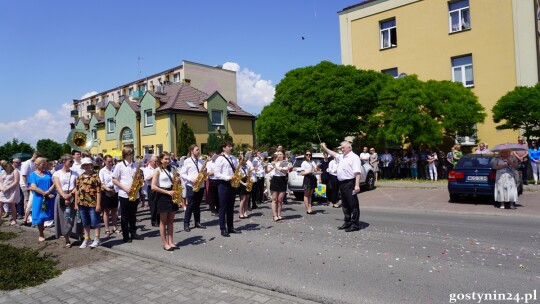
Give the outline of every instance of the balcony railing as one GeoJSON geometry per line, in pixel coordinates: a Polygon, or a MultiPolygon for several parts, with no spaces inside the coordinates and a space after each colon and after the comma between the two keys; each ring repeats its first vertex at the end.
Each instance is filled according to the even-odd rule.
{"type": "Polygon", "coordinates": [[[102,109],[106,108],[107,104],[107,102],[103,101],[101,101],[97,103],[97,107],[101,109],[102,109]]]}
{"type": "Polygon", "coordinates": [[[133,91],[131,94],[131,99],[137,100],[141,99],[144,93],[143,91],[139,90],[137,91],[133,91]]]}
{"type": "Polygon", "coordinates": [[[96,106],[94,105],[88,105],[87,108],[87,112],[91,113],[95,113],[96,111],[96,106]]]}
{"type": "Polygon", "coordinates": [[[78,110],[71,110],[71,117],[74,117],[75,118],[79,116],[78,110]]]}

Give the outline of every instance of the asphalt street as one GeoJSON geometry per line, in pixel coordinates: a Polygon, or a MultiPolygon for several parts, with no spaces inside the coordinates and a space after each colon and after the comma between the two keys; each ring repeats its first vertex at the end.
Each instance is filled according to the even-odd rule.
{"type": "Polygon", "coordinates": [[[531,293],[540,286],[540,213],[537,208],[540,203],[540,192],[526,192],[520,199],[521,207],[516,210],[498,210],[484,202],[467,202],[450,205],[446,191],[442,186],[423,189],[404,189],[382,186],[377,189],[360,194],[362,231],[348,233],[336,229],[342,222],[342,210],[321,205],[314,207],[316,215],[307,215],[302,204],[291,200],[284,208],[284,221],[276,223],[272,221],[270,204],[265,204],[253,211],[248,219],[235,218],[235,226],[243,233],[226,238],[220,236],[217,218],[206,211],[202,214],[202,222],[208,226],[207,230],[195,229],[188,233],[182,231],[183,212],[176,216],[175,240],[182,247],[172,253],[161,249],[158,229],[149,226],[148,212],[139,213],[140,224],[151,228],[139,232],[146,239],[125,245],[119,237],[106,240],[102,246],[217,276],[226,279],[323,303],[448,303],[451,294],[479,292],[484,293],[531,293]]]}

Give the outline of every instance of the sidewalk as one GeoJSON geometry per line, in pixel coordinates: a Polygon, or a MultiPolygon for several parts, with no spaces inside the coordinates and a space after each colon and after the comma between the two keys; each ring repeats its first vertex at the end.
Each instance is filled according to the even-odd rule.
{"type": "Polygon", "coordinates": [[[102,247],[97,250],[109,250],[118,256],[102,262],[66,270],[58,277],[38,286],[9,292],[0,292],[0,303],[19,303],[23,304],[36,303],[65,303],[69,304],[84,303],[192,303],[236,304],[251,303],[280,304],[290,304],[297,303],[308,304],[313,302],[267,290],[231,281],[152,260],[128,254],[115,250],[102,247]]]}
{"type": "MultiPolygon", "coordinates": [[[[376,183],[376,187],[385,188],[411,188],[430,189],[447,188],[447,179],[437,180],[439,181],[419,180],[415,181],[411,180],[398,180],[400,179],[383,180],[379,179],[376,183]]],[[[535,185],[530,183],[527,185],[523,185],[524,192],[528,191],[531,192],[536,192],[540,191],[540,185],[535,185]]]]}

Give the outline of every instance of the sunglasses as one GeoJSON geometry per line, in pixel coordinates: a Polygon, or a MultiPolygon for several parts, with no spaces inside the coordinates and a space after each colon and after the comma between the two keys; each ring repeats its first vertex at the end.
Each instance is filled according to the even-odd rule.
{"type": "Polygon", "coordinates": [[[15,164],[21,164],[21,162],[12,162],[15,164]]]}
{"type": "Polygon", "coordinates": [[[305,156],[311,156],[313,154],[305,154],[305,156]]]}

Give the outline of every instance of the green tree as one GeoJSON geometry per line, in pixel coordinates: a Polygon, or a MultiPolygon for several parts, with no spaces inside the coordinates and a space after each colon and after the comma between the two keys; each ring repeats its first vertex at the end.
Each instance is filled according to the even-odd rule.
{"type": "Polygon", "coordinates": [[[256,127],[258,142],[274,146],[280,142],[293,150],[314,143],[319,143],[319,138],[331,146],[336,145],[348,135],[355,134],[364,129],[363,119],[376,105],[378,93],[391,77],[374,71],[367,71],[359,70],[352,66],[338,65],[327,61],[323,61],[317,65],[291,70],[277,86],[274,101],[263,109],[258,119],[256,127]]]}
{"type": "Polygon", "coordinates": [[[177,137],[177,155],[181,156],[186,155],[187,155],[189,146],[193,144],[196,144],[196,141],[194,133],[190,126],[189,126],[185,120],[182,120],[179,127],[177,137]]]}
{"type": "Polygon", "coordinates": [[[50,160],[57,160],[61,157],[63,150],[63,145],[54,141],[50,139],[41,139],[37,142],[36,147],[36,149],[42,153],[42,155],[50,160]]]}
{"type": "Polygon", "coordinates": [[[204,155],[205,154],[209,154],[209,152],[213,151],[217,153],[221,153],[221,149],[219,147],[219,146],[222,141],[227,140],[232,142],[233,140],[231,136],[227,133],[222,134],[210,133],[208,137],[207,142],[203,150],[204,155]]]}
{"type": "Polygon", "coordinates": [[[4,145],[0,146],[0,159],[5,160],[10,160],[13,155],[17,153],[26,153],[31,154],[35,151],[34,150],[30,145],[22,141],[20,143],[19,140],[14,138],[11,142],[7,141],[4,145]]]}
{"type": "Polygon", "coordinates": [[[500,129],[524,130],[524,136],[528,138],[533,137],[540,137],[540,83],[538,83],[532,87],[518,86],[512,91],[509,92],[498,100],[492,109],[493,117],[493,121],[496,123],[503,123],[495,128],[500,129]]]}
{"type": "Polygon", "coordinates": [[[377,106],[369,116],[367,125],[371,129],[363,135],[366,141],[379,147],[398,146],[409,144],[416,146],[423,144],[429,146],[438,146],[442,144],[445,136],[455,137],[456,133],[461,134],[471,134],[476,123],[483,122],[486,115],[483,111],[483,107],[478,102],[477,98],[471,91],[460,84],[447,81],[438,81],[432,80],[425,82],[419,81],[416,75],[412,75],[403,78],[395,79],[387,84],[381,92],[377,106]]]}

